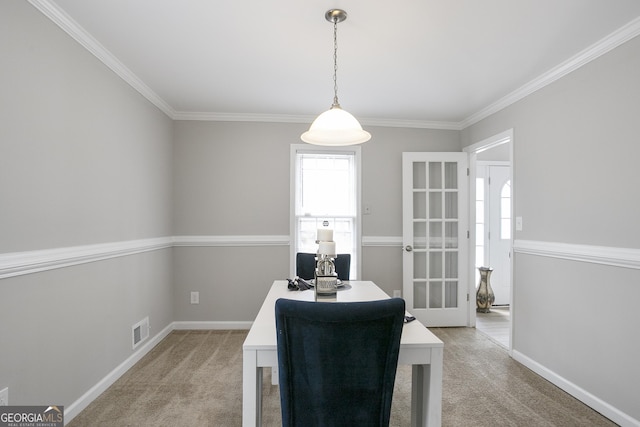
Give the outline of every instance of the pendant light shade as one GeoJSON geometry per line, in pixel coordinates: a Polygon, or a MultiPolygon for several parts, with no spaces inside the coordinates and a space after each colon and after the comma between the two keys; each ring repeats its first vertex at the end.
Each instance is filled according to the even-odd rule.
{"type": "Polygon", "coordinates": [[[362,129],[361,125],[354,116],[337,106],[332,106],[329,110],[325,111],[316,118],[311,125],[309,130],[301,135],[301,139],[305,142],[316,145],[337,146],[342,146],[358,144],[368,141],[371,137],[370,133],[362,129]]]}
{"type": "Polygon", "coordinates": [[[370,133],[363,130],[361,125],[355,117],[341,108],[338,101],[337,86],[337,23],[344,21],[347,16],[346,12],[340,9],[331,9],[325,13],[325,19],[334,24],[334,100],[331,108],[318,116],[311,125],[308,131],[301,134],[301,139],[305,142],[316,145],[335,146],[343,146],[359,144],[368,141],[371,137],[370,133]]]}

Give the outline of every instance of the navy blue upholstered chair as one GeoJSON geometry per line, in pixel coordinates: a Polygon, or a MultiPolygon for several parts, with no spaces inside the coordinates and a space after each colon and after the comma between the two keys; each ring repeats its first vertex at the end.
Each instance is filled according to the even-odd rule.
{"type": "MultiPolygon", "coordinates": [[[[314,278],[315,264],[315,258],[316,254],[312,253],[296,253],[296,275],[302,279],[309,280],[314,278]]],[[[338,254],[334,260],[338,279],[343,280],[349,280],[350,274],[350,261],[351,257],[350,254],[338,254]]]]}
{"type": "Polygon", "coordinates": [[[362,302],[314,302],[280,299],[276,301],[275,309],[282,422],[283,427],[388,426],[405,310],[404,299],[393,298],[385,300],[362,302]]]}

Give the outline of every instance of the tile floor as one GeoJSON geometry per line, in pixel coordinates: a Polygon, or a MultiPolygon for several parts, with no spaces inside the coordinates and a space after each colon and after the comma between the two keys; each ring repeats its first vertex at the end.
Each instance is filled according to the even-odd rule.
{"type": "Polygon", "coordinates": [[[490,337],[494,341],[508,349],[509,349],[510,329],[510,306],[492,306],[490,313],[476,313],[476,328],[490,337]]]}

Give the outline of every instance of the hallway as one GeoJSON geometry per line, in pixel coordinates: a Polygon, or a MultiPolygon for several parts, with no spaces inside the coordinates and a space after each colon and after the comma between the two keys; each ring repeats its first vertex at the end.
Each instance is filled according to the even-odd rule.
{"type": "Polygon", "coordinates": [[[510,306],[493,306],[489,313],[476,312],[476,329],[490,337],[494,341],[509,350],[510,328],[510,306]]]}

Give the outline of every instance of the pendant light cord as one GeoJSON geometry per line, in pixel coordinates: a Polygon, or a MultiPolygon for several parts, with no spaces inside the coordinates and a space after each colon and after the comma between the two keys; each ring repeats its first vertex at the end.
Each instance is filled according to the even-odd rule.
{"type": "Polygon", "coordinates": [[[338,99],[337,71],[337,28],[338,18],[334,17],[333,21],[334,25],[334,73],[333,77],[334,83],[334,98],[332,108],[340,108],[340,105],[338,99]]]}

